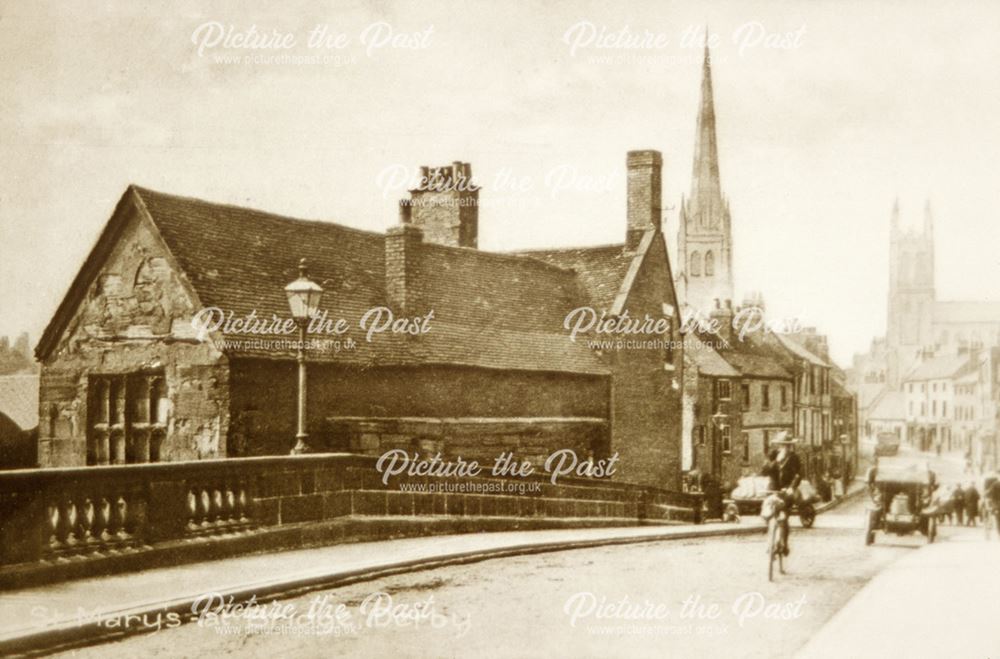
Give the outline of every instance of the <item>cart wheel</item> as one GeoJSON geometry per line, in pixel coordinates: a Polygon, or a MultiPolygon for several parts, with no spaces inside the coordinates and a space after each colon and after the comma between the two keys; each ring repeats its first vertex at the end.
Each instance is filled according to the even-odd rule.
{"type": "Polygon", "coordinates": [[[801,507],[799,513],[800,521],[802,526],[807,529],[812,527],[815,521],[816,515],[815,509],[810,505],[806,504],[801,507]]]}
{"type": "Polygon", "coordinates": [[[933,543],[936,538],[937,522],[935,517],[931,516],[928,522],[927,534],[927,538],[928,544],[933,543]]]}
{"type": "Polygon", "coordinates": [[[866,547],[873,544],[875,533],[873,526],[873,517],[870,512],[866,514],[864,533],[866,547]]]}

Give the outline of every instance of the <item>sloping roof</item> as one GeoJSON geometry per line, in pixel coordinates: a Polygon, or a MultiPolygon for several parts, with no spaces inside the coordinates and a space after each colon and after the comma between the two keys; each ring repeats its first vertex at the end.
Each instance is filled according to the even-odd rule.
{"type": "Polygon", "coordinates": [[[902,421],[905,417],[905,395],[903,392],[884,390],[880,396],[876,399],[867,415],[869,419],[878,420],[897,420],[902,421]]]}
{"type": "Polygon", "coordinates": [[[742,375],[751,377],[762,378],[793,379],[792,373],[784,367],[782,360],[777,352],[768,345],[762,336],[762,332],[749,332],[744,335],[742,340],[734,335],[728,342],[722,340],[719,336],[708,333],[702,333],[699,338],[711,345],[729,347],[718,347],[717,352],[728,364],[742,375]]]}
{"type": "Polygon", "coordinates": [[[575,271],[579,274],[579,279],[586,292],[590,305],[599,310],[610,310],[634,257],[623,249],[623,244],[587,248],[579,248],[552,250],[535,250],[518,252],[518,254],[532,257],[559,267],[575,271]]]}
{"type": "MultiPolygon", "coordinates": [[[[499,368],[604,373],[608,369],[583,342],[570,342],[562,328],[565,315],[585,301],[575,272],[531,258],[421,242],[415,282],[424,306],[435,311],[430,333],[418,336],[380,335],[371,343],[360,341],[358,350],[328,356],[380,363],[442,363],[499,368]]],[[[385,236],[328,223],[292,219],[248,209],[222,205],[137,189],[150,215],[190,279],[203,304],[247,313],[256,308],[258,314],[288,316],[284,289],[301,257],[310,263],[310,276],[325,286],[324,305],[331,317],[345,318],[353,324],[370,308],[387,304],[384,272],[385,236]]]]}
{"type": "Polygon", "coordinates": [[[905,377],[904,381],[921,381],[951,378],[961,373],[971,362],[968,354],[961,355],[947,355],[935,357],[916,365],[905,377]]]}
{"type": "Polygon", "coordinates": [[[761,350],[726,350],[721,352],[722,357],[739,371],[742,375],[761,378],[793,379],[792,374],[781,366],[779,362],[770,354],[761,350]]]}
{"type": "Polygon", "coordinates": [[[1000,302],[990,301],[936,301],[933,305],[933,319],[935,323],[1000,323],[1000,302]]]}
{"type": "Polygon", "coordinates": [[[975,369],[969,369],[965,374],[960,376],[955,379],[955,382],[961,384],[976,384],[979,380],[979,375],[975,369]]]}
{"type": "Polygon", "coordinates": [[[854,394],[846,388],[845,384],[843,379],[831,377],[831,393],[834,398],[844,398],[853,397],[854,394]]]}
{"type": "Polygon", "coordinates": [[[39,374],[19,374],[13,375],[0,376],[0,412],[6,415],[23,430],[32,429],[38,425],[39,394],[39,374]]]}
{"type": "Polygon", "coordinates": [[[700,373],[715,377],[739,377],[740,373],[729,364],[717,351],[693,334],[689,334],[684,337],[684,354],[689,357],[700,373]]]}
{"type": "MultiPolygon", "coordinates": [[[[354,363],[365,365],[436,363],[506,369],[604,374],[610,367],[580,339],[572,343],[563,329],[564,318],[572,309],[589,304],[592,295],[620,287],[623,275],[634,256],[615,258],[611,246],[579,251],[574,269],[538,257],[420,243],[413,280],[424,309],[435,311],[429,332],[420,336],[382,333],[368,343],[357,322],[371,308],[388,305],[385,283],[385,235],[351,228],[329,222],[295,219],[251,209],[166,194],[131,185],[40,344],[37,353],[49,351],[66,325],[57,318],[67,315],[70,296],[81,296],[97,271],[93,262],[117,235],[113,225],[125,202],[131,200],[152,222],[203,307],[217,307],[237,318],[255,311],[258,318],[289,317],[284,288],[295,276],[299,259],[308,259],[309,276],[325,288],[322,306],[331,319],[345,318],[358,345],[355,350],[311,350],[309,360],[354,363]]],[[[294,357],[293,347],[282,350],[249,342],[224,348],[230,355],[282,359],[294,357]]],[[[252,339],[295,338],[253,335],[252,339]]]]}
{"type": "Polygon", "coordinates": [[[830,366],[829,362],[808,349],[792,336],[779,333],[774,333],[777,342],[798,358],[819,366],[830,366]]]}

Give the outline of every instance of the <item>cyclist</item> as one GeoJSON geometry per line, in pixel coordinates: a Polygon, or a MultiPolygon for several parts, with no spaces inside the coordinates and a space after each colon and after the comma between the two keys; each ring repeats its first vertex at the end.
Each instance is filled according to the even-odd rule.
{"type": "Polygon", "coordinates": [[[802,478],[802,467],[800,459],[794,451],[796,440],[785,431],[781,431],[770,443],[771,447],[769,451],[768,458],[761,471],[761,475],[770,477],[769,489],[777,493],[785,505],[786,514],[782,522],[785,540],[783,553],[786,557],[790,553],[789,538],[788,512],[796,499],[798,486],[802,478]]]}

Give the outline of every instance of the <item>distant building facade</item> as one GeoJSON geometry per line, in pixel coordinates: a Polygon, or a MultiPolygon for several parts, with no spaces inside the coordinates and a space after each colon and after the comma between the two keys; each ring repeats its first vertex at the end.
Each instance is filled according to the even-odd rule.
{"type": "Polygon", "coordinates": [[[1000,303],[981,301],[947,301],[938,299],[935,287],[935,247],[933,214],[929,202],[924,206],[922,223],[919,228],[903,228],[898,200],[892,208],[890,223],[890,263],[886,337],[874,339],[868,353],[855,355],[847,381],[849,389],[859,397],[859,422],[863,433],[873,438],[878,432],[893,432],[912,445],[929,450],[967,451],[974,432],[990,438],[995,435],[996,419],[992,417],[984,424],[954,415],[971,415],[967,402],[958,400],[973,394],[955,393],[983,387],[984,378],[976,377],[977,383],[973,388],[969,361],[973,355],[1000,345],[1000,303]],[[948,374],[937,378],[939,366],[965,364],[959,371],[965,375],[948,374]]]}

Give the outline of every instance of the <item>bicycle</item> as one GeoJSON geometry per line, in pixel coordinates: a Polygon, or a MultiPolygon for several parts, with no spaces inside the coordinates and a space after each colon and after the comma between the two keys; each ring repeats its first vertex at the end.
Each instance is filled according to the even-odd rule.
{"type": "Polygon", "coordinates": [[[767,534],[768,538],[768,581],[774,581],[774,566],[776,561],[780,573],[785,575],[783,559],[786,553],[789,529],[787,504],[780,494],[776,492],[771,492],[762,503],[762,515],[768,522],[767,534]]]}

